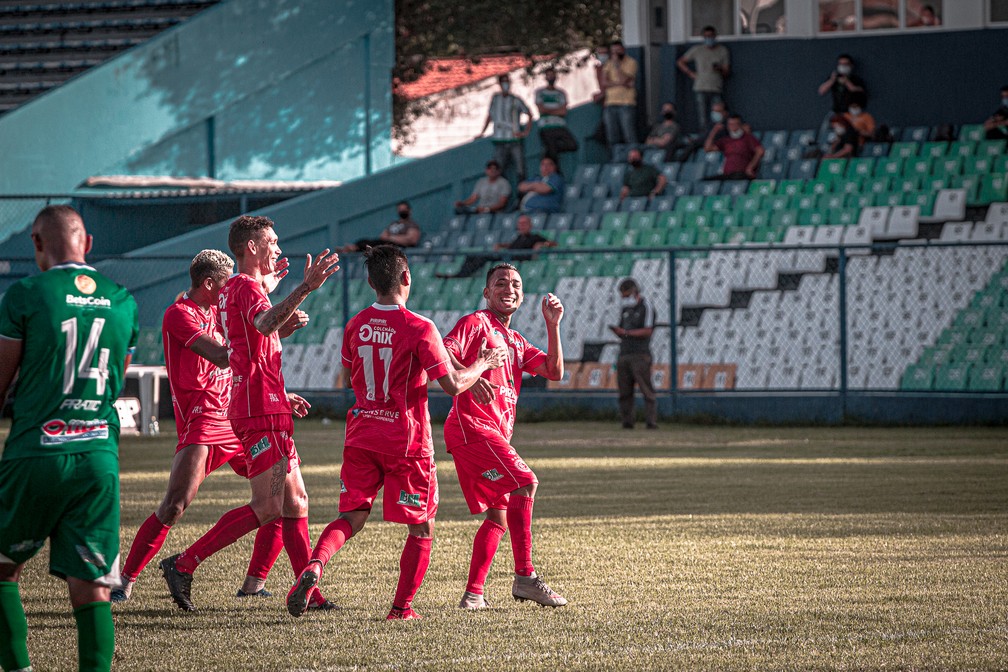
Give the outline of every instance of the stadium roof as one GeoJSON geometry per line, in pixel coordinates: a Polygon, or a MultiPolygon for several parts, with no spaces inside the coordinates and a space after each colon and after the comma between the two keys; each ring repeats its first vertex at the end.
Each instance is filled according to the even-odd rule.
{"type": "Polygon", "coordinates": [[[306,181],[254,180],[241,180],[225,181],[202,177],[143,176],[116,175],[90,177],[74,193],[81,196],[85,193],[113,198],[151,198],[201,196],[229,194],[276,193],[298,193],[331,188],[342,185],[340,181],[326,180],[306,181]]]}
{"type": "MultiPolygon", "coordinates": [[[[397,85],[397,93],[410,100],[422,98],[438,93],[455,89],[528,66],[533,61],[525,56],[514,54],[490,55],[469,58],[447,58],[429,59],[427,72],[415,82],[397,85]]],[[[547,57],[536,57],[535,60],[539,60],[547,57]]]]}

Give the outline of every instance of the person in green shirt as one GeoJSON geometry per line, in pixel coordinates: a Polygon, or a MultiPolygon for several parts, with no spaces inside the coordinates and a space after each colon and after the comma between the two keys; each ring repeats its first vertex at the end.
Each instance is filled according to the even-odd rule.
{"type": "Polygon", "coordinates": [[[35,218],[30,232],[40,273],[11,285],[0,302],[0,401],[4,398],[17,374],[12,425],[0,461],[0,666],[5,670],[30,669],[27,645],[27,625],[18,582],[25,563],[50,541],[49,573],[66,580],[78,632],[78,661],[80,670],[110,670],[115,640],[110,605],[110,587],[119,582],[119,416],[114,406],[138,337],[138,306],[129,292],[84,262],[93,242],[79,214],[67,205],[45,207],[35,218]]]}
{"type": "Polygon", "coordinates": [[[646,196],[651,199],[663,192],[667,183],[667,178],[652,165],[643,161],[641,150],[632,148],[628,153],[627,159],[629,166],[624,174],[623,185],[620,192],[620,201],[628,197],[646,196]]]}

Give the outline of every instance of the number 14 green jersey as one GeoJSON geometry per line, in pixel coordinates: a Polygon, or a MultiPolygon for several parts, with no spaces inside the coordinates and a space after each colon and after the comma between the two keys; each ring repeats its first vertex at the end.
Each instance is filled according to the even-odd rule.
{"type": "Polygon", "coordinates": [[[117,451],[119,420],[114,404],[123,384],[125,356],[135,348],[138,332],[137,304],[127,290],[86,265],[68,263],[56,266],[43,273],[20,281],[9,288],[0,304],[0,337],[22,341],[23,351],[13,410],[14,419],[3,453],[5,459],[106,450],[117,451]]]}

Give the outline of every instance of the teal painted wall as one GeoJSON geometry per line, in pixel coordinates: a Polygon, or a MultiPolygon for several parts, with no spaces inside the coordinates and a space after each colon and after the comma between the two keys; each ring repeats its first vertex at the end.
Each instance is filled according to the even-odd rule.
{"type": "Polygon", "coordinates": [[[205,175],[209,174],[208,125],[213,123],[213,173],[220,179],[351,179],[365,173],[369,148],[372,171],[390,165],[391,94],[390,79],[394,57],[393,0],[229,0],[0,118],[0,194],[67,193],[90,175],[121,173],[130,174],[205,175]]]}

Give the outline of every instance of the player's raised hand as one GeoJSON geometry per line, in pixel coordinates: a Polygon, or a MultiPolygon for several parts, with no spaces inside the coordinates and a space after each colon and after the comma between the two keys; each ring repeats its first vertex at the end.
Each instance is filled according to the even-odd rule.
{"type": "Polygon", "coordinates": [[[553,326],[559,324],[562,318],[564,312],[564,308],[558,297],[549,292],[542,300],[542,312],[547,324],[553,326]]]}
{"type": "Polygon", "coordinates": [[[479,378],[470,389],[474,399],[477,403],[484,404],[492,403],[496,396],[496,390],[500,387],[484,378],[479,378]]]}
{"type": "Polygon", "coordinates": [[[306,255],[306,260],[304,276],[304,284],[312,291],[318,289],[325,281],[330,276],[340,268],[337,264],[339,260],[339,255],[327,248],[318,255],[314,260],[310,254],[306,255]]]}
{"type": "Polygon", "coordinates": [[[287,396],[292,408],[292,411],[295,416],[299,418],[304,418],[307,414],[311,406],[303,397],[293,393],[288,393],[287,396]]]}
{"type": "Polygon", "coordinates": [[[277,260],[275,267],[274,272],[264,277],[263,282],[265,289],[268,294],[273,292],[288,272],[289,261],[286,256],[277,260]]]}
{"type": "Polygon", "coordinates": [[[296,310],[279,329],[278,333],[281,338],[285,338],[289,336],[297,330],[306,326],[310,319],[308,314],[302,310],[296,310]]]}
{"type": "Polygon", "coordinates": [[[488,347],[487,339],[483,338],[481,347],[477,358],[485,360],[487,369],[496,369],[503,365],[507,362],[507,352],[503,345],[492,348],[488,347]]]}

